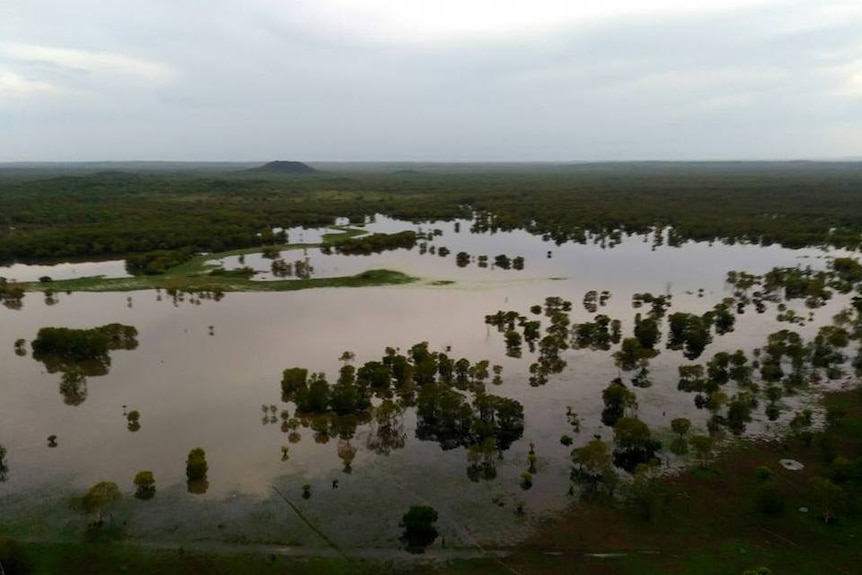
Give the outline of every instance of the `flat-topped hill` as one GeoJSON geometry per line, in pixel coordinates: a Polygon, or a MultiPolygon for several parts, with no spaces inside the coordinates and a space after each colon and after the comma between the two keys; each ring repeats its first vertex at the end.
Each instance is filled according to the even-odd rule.
{"type": "Polygon", "coordinates": [[[265,173],[298,174],[308,174],[316,172],[316,170],[303,162],[295,161],[274,161],[253,169],[250,172],[265,173]]]}

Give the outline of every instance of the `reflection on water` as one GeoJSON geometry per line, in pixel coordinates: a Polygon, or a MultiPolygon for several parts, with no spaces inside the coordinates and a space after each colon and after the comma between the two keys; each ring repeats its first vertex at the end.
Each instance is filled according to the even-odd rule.
{"type": "MultiPolygon", "coordinates": [[[[0,495],[24,493],[63,482],[79,490],[102,480],[115,481],[128,492],[138,471],[151,470],[160,488],[136,521],[144,536],[176,538],[198,520],[204,537],[225,538],[211,517],[235,517],[240,500],[245,514],[283,517],[272,490],[274,486],[337,539],[350,544],[397,543],[399,518],[417,501],[426,501],[450,521],[440,527],[452,543],[469,541],[451,531],[453,523],[482,540],[522,536],[529,525],[515,518],[518,507],[530,515],[567,506],[571,466],[570,451],[597,435],[610,440],[612,431],[601,423],[602,391],[620,372],[611,356],[618,344],[597,344],[585,333],[582,347],[544,350],[565,363],[536,388],[529,384],[543,347],[524,345],[520,358],[507,354],[505,334],[486,324],[486,316],[512,309],[525,318],[550,295],[575,303],[568,312],[572,325],[596,322],[596,313],[618,320],[622,339],[633,334],[635,312],[648,310],[633,308],[633,295],[647,293],[673,295],[668,310],[704,314],[733,293],[723,280],[730,269],[762,273],[773,266],[824,265],[824,251],[697,244],[657,248],[641,238],[625,238],[611,250],[592,245],[557,245],[521,232],[469,234],[469,221],[412,227],[442,230],[430,243],[450,249],[447,257],[403,250],[372,256],[323,255],[317,250],[283,252],[284,261],[308,260],[315,277],[348,275],[372,268],[392,268],[425,278],[455,280],[454,288],[421,284],[402,287],[310,290],[278,293],[232,293],[217,303],[179,306],[183,294],[137,292],[131,306],[126,294],[70,294],[60,306],[31,305],[13,313],[0,307],[0,438],[13,462],[0,495]],[[368,417],[344,419],[327,414],[305,416],[282,400],[280,381],[284,369],[296,365],[337,379],[345,350],[352,352],[357,366],[380,359],[388,346],[403,355],[417,342],[427,342],[431,352],[502,367],[491,393],[523,404],[524,429],[503,452],[487,441],[463,441],[433,418],[443,409],[466,409],[453,397],[426,403],[422,411],[395,396],[376,398],[368,417]],[[18,356],[15,341],[32,339],[44,325],[85,328],[114,322],[137,327],[138,350],[111,356],[110,371],[87,382],[65,369],[63,399],[79,406],[71,410],[57,399],[57,381],[51,366],[18,356]],[[186,485],[186,455],[198,445],[207,451],[207,485],[186,485]],[[492,263],[498,254],[524,258],[524,270],[479,267],[478,257],[486,254],[492,263]],[[133,407],[145,422],[132,434],[126,406],[133,407]],[[455,257],[461,250],[471,255],[470,265],[459,267],[455,257]],[[49,434],[60,438],[56,450],[45,447],[49,434]],[[310,485],[310,498],[302,499],[302,485],[310,485]],[[185,488],[196,493],[192,510],[185,488]],[[528,473],[530,489],[521,489],[528,473]]],[[[651,387],[632,388],[637,397],[637,415],[659,433],[666,433],[673,417],[690,417],[696,430],[704,430],[708,415],[694,406],[691,395],[676,390],[684,351],[664,348],[647,370],[651,387]]],[[[786,327],[771,304],[762,315],[752,309],[736,318],[734,331],[715,337],[703,355],[762,347],[768,334],[786,327]]],[[[843,297],[836,297],[810,313],[800,301],[787,306],[816,321],[793,327],[807,340],[842,307],[843,297]]],[[[260,519],[272,537],[308,541],[308,535],[286,519],[260,519]]],[[[367,231],[396,231],[408,227],[379,217],[367,231]]],[[[246,264],[270,273],[272,261],[246,256],[246,264]]],[[[770,424],[765,418],[750,425],[756,431],[770,424]]],[[[251,521],[240,534],[257,533],[251,521]]],[[[609,321],[604,324],[609,339],[614,329],[609,321]]],[[[228,268],[240,262],[225,257],[228,268]]]]}

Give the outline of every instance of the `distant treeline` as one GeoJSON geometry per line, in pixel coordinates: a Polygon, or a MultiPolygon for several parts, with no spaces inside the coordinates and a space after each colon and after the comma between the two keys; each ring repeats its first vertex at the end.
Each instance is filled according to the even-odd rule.
{"type": "Polygon", "coordinates": [[[301,177],[242,174],[139,174],[116,172],[39,179],[0,173],[0,262],[123,256],[159,250],[215,251],[272,244],[272,229],[299,226],[317,227],[331,224],[338,216],[357,221],[376,213],[416,221],[470,217],[475,212],[484,213],[481,230],[524,228],[559,242],[584,240],[587,234],[613,235],[622,232],[647,232],[657,226],[672,228],[671,244],[689,239],[777,243],[790,247],[813,245],[859,246],[862,225],[862,164],[801,163],[797,164],[682,164],[609,164],[574,166],[560,171],[465,173],[323,173],[301,177]]]}

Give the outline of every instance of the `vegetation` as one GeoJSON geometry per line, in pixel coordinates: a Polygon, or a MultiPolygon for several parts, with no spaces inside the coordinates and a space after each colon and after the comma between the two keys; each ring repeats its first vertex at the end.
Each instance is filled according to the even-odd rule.
{"type": "Polygon", "coordinates": [[[414,553],[421,553],[434,542],[438,535],[438,532],[434,525],[438,518],[438,514],[436,510],[429,506],[420,505],[422,506],[411,506],[407,513],[403,516],[399,525],[405,529],[400,539],[407,550],[414,553]]]}
{"type": "Polygon", "coordinates": [[[6,461],[7,451],[6,447],[2,444],[0,444],[0,483],[1,483],[7,480],[8,473],[9,469],[6,461]]]}
{"type": "MultiPolygon", "coordinates": [[[[596,421],[583,421],[569,406],[565,418],[573,433],[560,438],[571,458],[571,495],[581,495],[584,527],[573,527],[569,517],[560,522],[577,537],[557,540],[560,547],[584,560],[583,549],[661,548],[660,557],[642,559],[643,572],[705,572],[718,556],[737,573],[764,565],[785,569],[794,565],[771,550],[830,550],[829,558],[845,570],[859,556],[851,536],[859,526],[859,397],[847,394],[830,404],[822,431],[815,411],[788,397],[813,391],[812,382],[843,377],[849,369],[862,374],[862,266],[853,258],[832,258],[827,269],[775,268],[761,275],[733,271],[727,278],[734,295],[699,311],[672,310],[670,295],[635,294],[633,332],[622,334],[622,321],[597,312],[612,298],[610,292],[589,289],[581,301],[588,320],[573,324],[573,302],[553,296],[524,310],[500,310],[485,317],[509,357],[529,357],[529,370],[523,381],[534,387],[554,383],[552,376],[565,370],[568,348],[598,351],[617,367],[617,375],[602,392],[601,423],[614,431],[612,443],[596,421]],[[691,395],[700,413],[690,419],[666,413],[665,428],[650,429],[638,416],[638,400],[651,383],[650,360],[661,352],[686,359],[678,367],[678,390],[691,395]],[[750,354],[725,348],[707,354],[708,345],[736,329],[736,317],[751,307],[759,314],[773,308],[788,326],[766,336],[762,346],[750,354]],[[787,435],[767,445],[735,442],[753,420],[765,418],[787,435]],[[837,293],[851,304],[818,330],[792,331],[810,321],[837,293]],[[786,470],[775,464],[778,454],[806,459],[804,472],[786,470]],[[656,473],[660,460],[692,465],[676,477],[656,473]],[[728,558],[727,548],[745,547],[746,560],[728,558]],[[582,427],[599,430],[591,439],[573,437],[582,427]]],[[[611,249],[629,231],[645,232],[655,245],[724,230],[709,240],[854,245],[860,236],[855,208],[848,208],[843,220],[830,202],[854,195],[855,170],[838,187],[836,178],[826,178],[818,226],[828,221],[832,229],[813,242],[808,215],[771,197],[785,194],[805,205],[813,184],[802,170],[801,188],[777,188],[769,173],[750,167],[747,179],[734,172],[722,175],[760,199],[760,214],[746,198],[728,208],[740,221],[708,216],[695,200],[695,189],[672,180],[660,194],[650,172],[641,184],[626,182],[644,191],[644,213],[665,204],[668,212],[637,220],[626,204],[604,213],[605,197],[633,198],[614,191],[615,179],[604,177],[605,186],[562,191],[570,182],[591,182],[587,168],[519,190],[519,212],[514,193],[488,175],[488,194],[467,195],[457,182],[439,194],[416,191],[434,180],[418,177],[414,187],[344,191],[356,182],[319,176],[236,181],[254,198],[256,186],[270,186],[272,215],[279,213],[286,196],[298,210],[285,219],[356,201],[350,220],[360,222],[374,211],[418,218],[413,203],[440,217],[472,217],[474,230],[491,232],[521,226],[556,242],[591,241],[611,249]],[[594,221],[586,224],[568,198],[577,198],[594,221]],[[303,190],[290,195],[278,186],[295,186],[303,190]],[[366,213],[369,197],[379,204],[366,213]],[[491,197],[500,207],[482,207],[491,197]]],[[[275,424],[290,444],[300,441],[300,428],[310,429],[317,443],[334,442],[345,473],[350,473],[360,440],[374,453],[388,454],[405,446],[405,411],[415,409],[416,438],[464,453],[470,481],[494,480],[503,454],[524,436],[525,410],[517,400],[488,393],[485,385],[502,383],[502,367],[433,350],[424,341],[407,349],[387,348],[383,357],[354,366],[355,356],[347,351],[334,378],[296,366],[282,372],[281,391],[286,407],[262,404],[263,425],[275,424]]],[[[310,268],[295,274],[302,279],[253,284],[248,270],[207,269],[194,244],[164,244],[126,253],[139,277],[120,280],[41,281],[24,286],[51,294],[65,286],[163,286],[175,299],[183,290],[288,289],[332,284],[310,279],[310,268]]],[[[94,330],[43,329],[32,345],[34,358],[63,371],[60,388],[66,402],[76,406],[87,398],[85,362],[109,363],[109,349],[136,344],[133,328],[105,326],[94,330]]],[[[337,251],[364,253],[415,245],[444,257],[449,249],[431,244],[435,232],[424,235],[381,234],[341,239],[337,251]]],[[[280,258],[283,220],[268,219],[244,251],[267,251],[274,275],[289,275],[298,267],[280,258]]],[[[737,193],[709,169],[686,181],[704,196],[729,202],[737,193]]],[[[190,493],[206,492],[208,465],[202,448],[191,450],[185,465],[190,493]]],[[[513,474],[523,490],[531,489],[543,468],[531,443],[528,457],[513,474]]],[[[556,560],[525,548],[511,559],[521,573],[553,564],[556,560]]],[[[425,523],[426,544],[438,514],[432,509],[411,510],[402,520],[408,549],[407,525],[425,523]]],[[[153,473],[142,470],[134,479],[137,497],[155,494],[153,473]]],[[[244,198],[225,201],[219,224],[232,221],[231,210],[245,211],[244,198]]],[[[109,481],[91,488],[93,500],[113,504],[109,481]]],[[[524,262],[501,253],[492,260],[496,267],[520,269],[524,262]]],[[[355,286],[377,279],[399,279],[382,271],[358,276],[355,286]]],[[[22,285],[2,283],[4,303],[13,302],[22,285]]],[[[83,500],[75,505],[102,520],[100,506],[83,500]]],[[[139,428],[139,413],[133,409],[126,417],[130,431],[139,428]]],[[[607,572],[626,572],[633,563],[620,559],[607,572]]],[[[541,549],[547,550],[557,526],[543,532],[541,549]]],[[[364,184],[387,182],[387,177],[357,176],[364,184]]],[[[455,259],[462,268],[473,259],[463,251],[455,259]]],[[[302,498],[311,498],[311,483],[302,487],[302,498]]],[[[525,515],[524,503],[515,503],[515,514],[525,515]]],[[[288,461],[289,446],[281,446],[282,461],[288,461]]],[[[349,285],[350,278],[336,278],[336,285],[349,285]]],[[[17,237],[17,227],[0,233],[17,237]]]]}
{"type": "MultiPolygon", "coordinates": [[[[40,329],[36,338],[31,343],[34,359],[44,361],[48,358],[57,359],[60,363],[67,362],[78,362],[95,361],[110,364],[109,351],[119,349],[133,349],[137,347],[137,330],[133,327],[114,323],[99,327],[88,329],[82,329],[46,327],[40,329]]],[[[46,361],[47,367],[51,361],[46,361]]]]}
{"type": "Polygon", "coordinates": [[[415,231],[409,230],[392,234],[377,233],[355,238],[350,238],[335,245],[335,250],[345,255],[367,255],[388,250],[401,249],[411,249],[415,246],[417,239],[417,235],[415,231]]]}
{"type": "Polygon", "coordinates": [[[207,474],[209,469],[204,449],[198,447],[190,450],[186,462],[186,472],[188,492],[197,494],[205,493],[208,488],[207,474]]]}
{"type": "Polygon", "coordinates": [[[193,253],[187,249],[180,249],[176,250],[160,250],[138,254],[131,255],[126,260],[126,269],[129,274],[134,275],[156,275],[165,273],[171,268],[179,265],[189,260],[193,257],[193,253]]]}
{"type": "Polygon", "coordinates": [[[656,227],[667,229],[655,239],[675,246],[688,239],[738,241],[790,246],[817,245],[858,246],[862,210],[854,200],[862,180],[862,170],[855,164],[652,164],[587,164],[530,173],[396,174],[314,174],[300,177],[252,173],[215,175],[134,174],[121,172],[17,177],[4,174],[0,211],[6,219],[0,242],[0,262],[103,257],[179,249],[208,253],[267,244],[272,229],[296,226],[326,226],[342,215],[359,222],[376,212],[409,220],[449,219],[483,213],[476,230],[522,228],[558,242],[585,241],[589,234],[599,234],[606,245],[612,245],[623,232],[651,233],[656,227]],[[129,214],[134,216],[134,233],[128,233],[129,214]]]}
{"type": "Polygon", "coordinates": [[[142,470],[137,473],[133,479],[133,483],[135,487],[135,497],[144,500],[152,499],[155,495],[156,490],[154,474],[148,470],[142,470]]]}
{"type": "Polygon", "coordinates": [[[110,521],[110,510],[115,503],[121,499],[121,493],[116,483],[109,481],[102,481],[91,486],[85,495],[73,498],[71,504],[73,508],[88,517],[90,525],[98,527],[102,526],[104,519],[104,514],[107,513],[110,521]]]}
{"type": "MultiPolygon", "coordinates": [[[[341,355],[345,361],[336,384],[330,384],[323,373],[309,373],[306,368],[293,367],[283,370],[281,385],[283,401],[294,402],[299,418],[295,425],[309,425],[316,431],[315,439],[323,441],[336,434],[342,441],[349,441],[355,434],[357,425],[374,420],[377,425],[371,444],[377,452],[386,453],[404,446],[404,436],[397,421],[403,413],[391,400],[396,396],[401,406],[416,406],[416,435],[419,440],[437,442],[444,451],[461,447],[467,448],[467,476],[473,481],[495,479],[496,464],[506,450],[522,436],[524,427],[523,406],[515,400],[486,393],[485,382],[490,376],[488,360],[472,363],[465,358],[454,360],[444,353],[430,351],[426,341],[413,345],[406,355],[390,347],[380,360],[368,361],[357,369],[350,365],[353,355],[341,355]],[[383,400],[376,408],[371,401],[374,396],[383,400]]],[[[283,424],[284,430],[290,430],[292,419],[283,424]]],[[[345,443],[345,454],[354,453],[345,443]]],[[[351,457],[345,459],[346,471],[351,457]]]]}

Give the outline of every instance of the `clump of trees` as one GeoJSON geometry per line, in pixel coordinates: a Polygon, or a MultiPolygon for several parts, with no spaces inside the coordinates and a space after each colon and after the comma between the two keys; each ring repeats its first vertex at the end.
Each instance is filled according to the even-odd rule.
{"type": "Polygon", "coordinates": [[[700,356],[708,344],[712,342],[711,329],[711,315],[699,316],[682,312],[672,313],[668,318],[669,322],[669,329],[667,341],[667,348],[674,350],[684,349],[684,355],[687,359],[692,360],[700,356]]]}
{"type": "Polygon", "coordinates": [[[110,366],[110,351],[121,349],[130,350],[138,347],[136,327],[113,323],[99,327],[87,329],[77,329],[58,327],[42,327],[31,344],[33,359],[42,362],[49,373],[62,372],[59,389],[66,405],[78,406],[87,399],[87,376],[98,376],[107,374],[110,366]]]}
{"type": "Polygon", "coordinates": [[[407,230],[392,234],[376,233],[354,238],[350,238],[340,242],[335,245],[335,250],[339,253],[346,255],[368,255],[385,251],[399,249],[411,249],[416,245],[417,239],[417,233],[411,230],[407,230]]]}
{"type": "Polygon", "coordinates": [[[127,272],[131,275],[158,275],[163,274],[171,268],[179,265],[189,260],[193,257],[192,251],[187,248],[182,249],[170,250],[157,250],[128,256],[125,261],[125,267],[127,272]]]}
{"type": "Polygon", "coordinates": [[[445,450],[463,446],[468,452],[468,475],[473,479],[495,477],[498,456],[522,436],[524,427],[523,407],[518,401],[486,393],[485,386],[493,371],[495,380],[501,379],[502,367],[493,366],[486,360],[472,363],[464,357],[456,360],[443,353],[429,350],[427,341],[413,345],[405,355],[390,347],[380,360],[370,361],[356,368],[351,363],[353,356],[345,358],[336,383],[330,384],[323,373],[310,373],[306,368],[292,367],[282,371],[282,400],[295,402],[298,418],[314,428],[316,440],[326,441],[333,434],[341,438],[340,449],[345,455],[358,423],[371,422],[375,432],[369,436],[368,444],[371,449],[383,453],[403,447],[405,438],[402,419],[405,406],[416,406],[416,438],[436,442],[445,450]],[[383,401],[375,408],[371,399],[376,396],[383,401]]]}
{"type": "Polygon", "coordinates": [[[73,362],[94,361],[110,363],[109,352],[118,349],[133,349],[137,347],[137,330],[132,326],[123,325],[118,323],[113,323],[99,327],[87,329],[79,329],[59,327],[44,327],[40,329],[36,337],[31,343],[34,358],[41,361],[44,357],[51,357],[73,362]]]}
{"type": "Polygon", "coordinates": [[[21,309],[23,305],[23,300],[25,293],[23,288],[13,282],[9,282],[6,278],[0,276],[0,302],[7,308],[15,310],[21,309]]]}
{"type": "Polygon", "coordinates": [[[585,322],[573,325],[572,328],[573,335],[572,344],[576,349],[609,350],[612,345],[618,344],[621,340],[621,322],[617,319],[612,319],[608,316],[603,314],[596,315],[593,322],[585,322]]]}
{"type": "Polygon", "coordinates": [[[654,462],[656,452],[660,450],[662,446],[661,442],[653,438],[650,430],[646,423],[634,417],[623,417],[614,424],[614,443],[613,460],[615,465],[631,473],[640,465],[650,464],[654,462]]]}

